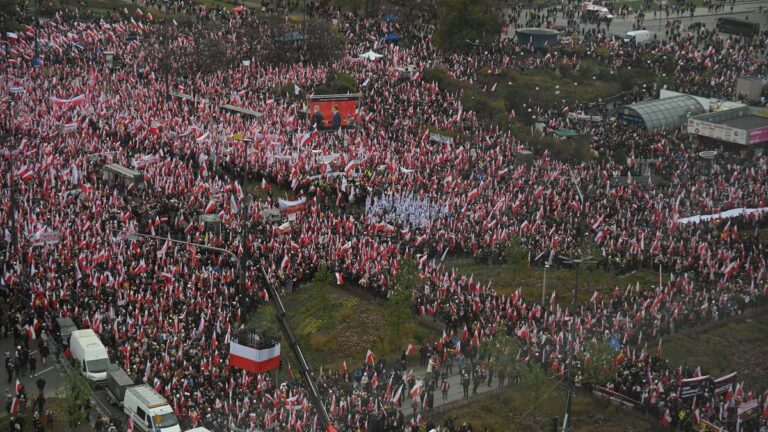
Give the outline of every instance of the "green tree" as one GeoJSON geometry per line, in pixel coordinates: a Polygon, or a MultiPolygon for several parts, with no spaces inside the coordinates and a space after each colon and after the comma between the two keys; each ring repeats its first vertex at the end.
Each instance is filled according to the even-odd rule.
{"type": "Polygon", "coordinates": [[[530,395],[533,404],[531,409],[534,414],[536,413],[536,409],[540,402],[540,400],[551,387],[551,382],[541,367],[537,364],[533,364],[526,367],[521,368],[522,375],[521,386],[524,394],[530,395]]]}
{"type": "Polygon", "coordinates": [[[398,271],[394,281],[397,288],[402,290],[411,291],[418,288],[422,282],[418,266],[412,259],[402,259],[398,265],[398,271]]]}
{"type": "Polygon", "coordinates": [[[90,396],[91,392],[89,386],[82,376],[73,371],[67,374],[61,382],[56,392],[58,397],[64,401],[64,405],[65,411],[64,416],[66,417],[68,424],[81,424],[86,418],[86,412],[91,407],[90,396]]]}
{"type": "Polygon", "coordinates": [[[519,370],[520,364],[518,360],[522,345],[521,341],[517,338],[509,336],[500,331],[494,338],[489,340],[484,343],[481,349],[485,349],[487,353],[493,360],[494,365],[500,368],[504,368],[507,372],[508,377],[515,375],[519,370]]]}
{"type": "Polygon", "coordinates": [[[317,271],[313,277],[313,280],[315,288],[315,297],[320,307],[323,317],[330,315],[331,301],[330,297],[331,293],[331,288],[333,281],[333,276],[327,266],[323,265],[317,271]]]}
{"type": "Polygon", "coordinates": [[[599,342],[594,340],[585,346],[580,356],[583,381],[587,386],[596,385],[602,386],[607,383],[614,376],[613,364],[615,357],[615,353],[607,341],[599,342]]]}
{"type": "Polygon", "coordinates": [[[434,37],[437,46],[443,50],[448,51],[466,52],[471,50],[477,45],[486,46],[499,38],[503,23],[495,0],[440,0],[437,6],[438,18],[436,31],[434,37]]]}
{"type": "Polygon", "coordinates": [[[387,316],[387,322],[396,337],[396,343],[398,354],[402,347],[403,331],[407,329],[405,323],[407,322],[410,312],[410,302],[412,294],[412,290],[398,289],[394,289],[388,297],[387,306],[388,311],[387,316]]]}
{"type": "Polygon", "coordinates": [[[405,324],[410,314],[410,307],[413,291],[419,288],[422,281],[418,267],[414,261],[409,259],[404,259],[399,262],[398,267],[397,274],[395,278],[395,289],[390,292],[387,303],[387,322],[396,337],[398,351],[400,351],[405,328],[405,324]]]}

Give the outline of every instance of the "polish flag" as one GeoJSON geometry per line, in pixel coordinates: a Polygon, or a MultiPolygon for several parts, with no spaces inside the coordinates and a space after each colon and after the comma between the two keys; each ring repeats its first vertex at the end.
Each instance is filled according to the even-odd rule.
{"type": "Polygon", "coordinates": [[[276,230],[276,234],[280,235],[290,233],[291,229],[290,222],[285,222],[285,223],[279,226],[276,230]]]}
{"type": "Polygon", "coordinates": [[[146,271],[147,269],[144,259],[141,259],[141,260],[138,266],[135,268],[134,273],[136,275],[140,274],[146,271]]]}
{"type": "Polygon", "coordinates": [[[287,200],[279,199],[278,201],[279,209],[283,214],[288,215],[300,212],[306,209],[306,199],[307,198],[303,197],[297,200],[287,200]]]}
{"type": "Polygon", "coordinates": [[[9,41],[14,42],[18,41],[18,34],[15,32],[6,32],[5,36],[9,41]]]}
{"type": "Polygon", "coordinates": [[[283,259],[280,266],[281,270],[286,271],[290,268],[290,259],[288,255],[286,254],[283,259]]]}
{"type": "Polygon", "coordinates": [[[367,365],[368,363],[373,364],[375,361],[376,356],[374,354],[369,348],[367,351],[365,362],[367,365]]]}
{"type": "Polygon", "coordinates": [[[22,392],[24,388],[22,384],[20,382],[18,378],[17,378],[15,387],[17,395],[21,393],[22,392]]]}
{"type": "Polygon", "coordinates": [[[358,165],[358,162],[354,160],[352,160],[346,165],[344,170],[345,174],[349,175],[352,170],[358,165]]]}
{"type": "Polygon", "coordinates": [[[51,96],[49,99],[51,103],[55,106],[60,107],[66,107],[68,108],[73,106],[77,106],[81,105],[85,103],[85,94],[84,94],[68,99],[63,99],[51,96]]]}
{"type": "Polygon", "coordinates": [[[600,297],[599,293],[595,290],[590,300],[590,302],[594,303],[600,301],[600,297]]]}
{"type": "Polygon", "coordinates": [[[473,200],[479,196],[479,190],[477,189],[473,189],[475,190],[470,191],[467,197],[467,203],[471,202],[473,200]]]}
{"type": "Polygon", "coordinates": [[[406,356],[411,354],[415,352],[415,347],[414,345],[409,343],[408,347],[406,349],[406,356]]]}
{"type": "Polygon", "coordinates": [[[424,386],[423,380],[418,380],[415,384],[413,388],[411,389],[410,394],[412,398],[416,398],[419,396],[423,389],[423,384],[424,386]]]}
{"type": "Polygon", "coordinates": [[[391,400],[391,402],[396,403],[400,399],[402,392],[404,384],[401,384],[401,385],[395,393],[391,400]]]}
{"type": "Polygon", "coordinates": [[[344,281],[342,273],[338,272],[335,273],[335,274],[337,285],[343,285],[344,283],[344,281]]]}
{"type": "Polygon", "coordinates": [[[216,209],[216,205],[214,201],[215,200],[210,200],[206,207],[205,206],[204,213],[207,214],[212,214],[214,213],[216,209]]]}
{"type": "Polygon", "coordinates": [[[280,344],[278,343],[271,348],[257,349],[242,345],[230,340],[230,350],[229,365],[235,367],[254,373],[261,373],[278,368],[280,363],[280,344]]]}
{"type": "Polygon", "coordinates": [[[378,376],[376,371],[374,374],[374,375],[371,380],[371,388],[374,389],[377,387],[378,383],[378,376]]]}
{"type": "Polygon", "coordinates": [[[297,135],[298,142],[300,146],[304,146],[310,144],[318,135],[318,130],[314,130],[310,133],[305,133],[297,135]]]}
{"type": "Polygon", "coordinates": [[[26,182],[34,178],[35,174],[34,170],[29,168],[25,165],[24,165],[18,169],[15,175],[21,179],[22,181],[26,182]]]}

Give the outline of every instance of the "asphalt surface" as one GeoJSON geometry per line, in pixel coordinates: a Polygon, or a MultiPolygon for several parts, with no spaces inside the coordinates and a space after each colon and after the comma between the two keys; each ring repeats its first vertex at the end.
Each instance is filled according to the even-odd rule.
{"type": "MultiPolygon", "coordinates": [[[[57,389],[65,374],[61,365],[58,363],[53,355],[49,355],[47,359],[47,364],[44,364],[37,349],[37,341],[30,341],[30,354],[34,354],[37,358],[37,369],[34,376],[30,376],[30,372],[27,367],[20,376],[13,375],[10,380],[6,371],[5,367],[0,367],[0,390],[4,396],[6,390],[10,391],[12,396],[16,396],[15,388],[17,379],[23,384],[30,399],[30,404],[32,399],[38,395],[38,390],[35,383],[41,377],[46,381],[46,385],[44,389],[44,394],[46,398],[54,397],[57,389]]],[[[13,336],[0,339],[0,351],[3,356],[8,352],[13,358],[15,350],[13,342],[13,336]]],[[[3,408],[0,417],[7,416],[7,411],[3,408]]]]}
{"type": "MultiPolygon", "coordinates": [[[[657,34],[659,38],[664,38],[666,21],[681,20],[683,30],[687,29],[690,24],[700,22],[710,29],[715,27],[717,19],[721,17],[729,17],[747,20],[760,23],[763,30],[768,29],[768,16],[764,13],[768,6],[765,1],[754,1],[740,2],[736,1],[732,12],[729,6],[717,13],[709,12],[706,7],[697,7],[692,18],[689,13],[679,15],[671,12],[667,17],[665,13],[657,11],[654,18],[654,11],[647,11],[641,28],[657,34]]],[[[623,37],[627,32],[635,29],[636,14],[632,13],[625,18],[614,16],[607,33],[623,37]]],[[[562,13],[558,13],[555,21],[559,25],[566,23],[567,19],[562,13]]],[[[597,25],[589,23],[579,23],[579,29],[593,29],[597,25]]],[[[601,24],[601,28],[605,29],[605,24],[601,24]]]]}
{"type": "MultiPolygon", "coordinates": [[[[51,352],[44,365],[37,349],[37,341],[29,341],[30,354],[34,354],[38,359],[36,373],[31,376],[28,368],[22,372],[20,376],[12,376],[9,384],[9,377],[4,367],[0,367],[0,390],[3,396],[8,390],[12,396],[16,396],[15,388],[17,379],[23,384],[29,399],[28,406],[30,406],[39,393],[35,382],[42,377],[46,382],[44,393],[46,399],[56,397],[67,373],[71,369],[68,364],[63,363],[63,356],[59,362],[54,353],[57,351],[52,347],[51,352]]],[[[109,404],[104,388],[90,385],[93,392],[92,403],[95,409],[91,411],[90,422],[92,426],[95,422],[97,414],[115,415],[122,419],[124,417],[120,408],[109,404]]],[[[15,350],[12,336],[0,339],[0,357],[7,353],[13,357],[15,350]]],[[[8,417],[8,411],[4,408],[0,413],[0,418],[8,417]]]]}

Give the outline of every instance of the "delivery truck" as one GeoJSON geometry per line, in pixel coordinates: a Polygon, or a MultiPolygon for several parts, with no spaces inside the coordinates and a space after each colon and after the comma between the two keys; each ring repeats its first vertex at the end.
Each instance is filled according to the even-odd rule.
{"type": "Polygon", "coordinates": [[[95,382],[105,382],[110,363],[108,354],[98,335],[91,329],[75,330],[71,333],[70,342],[70,349],[74,366],[88,379],[95,382]]]}

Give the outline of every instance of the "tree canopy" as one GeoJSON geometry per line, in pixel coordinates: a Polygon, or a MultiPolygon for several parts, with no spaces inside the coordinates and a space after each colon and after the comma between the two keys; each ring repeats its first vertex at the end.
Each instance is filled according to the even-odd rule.
{"type": "Polygon", "coordinates": [[[439,0],[437,7],[438,18],[436,31],[434,37],[437,46],[446,51],[467,52],[478,46],[486,46],[498,38],[503,24],[497,2],[490,0],[439,0]]]}

